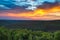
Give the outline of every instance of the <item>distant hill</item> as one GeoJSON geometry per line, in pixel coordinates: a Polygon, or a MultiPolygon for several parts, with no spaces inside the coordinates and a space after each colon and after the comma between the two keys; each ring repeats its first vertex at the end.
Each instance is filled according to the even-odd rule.
{"type": "Polygon", "coordinates": [[[16,28],[21,29],[19,28],[23,29],[27,28],[26,29],[38,30],[49,31],[53,31],[60,30],[60,20],[48,21],[43,21],[39,20],[41,21],[37,20],[0,20],[0,26],[2,26],[13,29],[18,29],[16,28]]]}

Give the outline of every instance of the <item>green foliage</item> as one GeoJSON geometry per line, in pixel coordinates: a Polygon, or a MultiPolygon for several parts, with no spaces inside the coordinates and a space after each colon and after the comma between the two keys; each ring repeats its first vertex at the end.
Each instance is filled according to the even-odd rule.
{"type": "Polygon", "coordinates": [[[60,31],[52,32],[47,32],[39,31],[35,31],[24,29],[18,29],[14,30],[5,28],[4,27],[0,27],[0,40],[60,40],[60,31]]]}
{"type": "Polygon", "coordinates": [[[28,40],[32,40],[32,36],[33,38],[32,34],[29,34],[28,39],[28,40]]]}
{"type": "Polygon", "coordinates": [[[54,34],[54,40],[60,40],[60,31],[56,31],[54,34]]]}

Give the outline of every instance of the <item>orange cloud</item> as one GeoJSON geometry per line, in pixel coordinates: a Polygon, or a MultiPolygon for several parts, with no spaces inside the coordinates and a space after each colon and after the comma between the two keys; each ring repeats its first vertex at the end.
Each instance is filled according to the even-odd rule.
{"type": "Polygon", "coordinates": [[[18,18],[22,18],[20,17],[29,19],[34,20],[60,20],[60,6],[57,6],[49,9],[37,9],[33,11],[28,12],[16,13],[10,13],[0,14],[0,16],[3,16],[14,17],[17,19],[18,18]]]}

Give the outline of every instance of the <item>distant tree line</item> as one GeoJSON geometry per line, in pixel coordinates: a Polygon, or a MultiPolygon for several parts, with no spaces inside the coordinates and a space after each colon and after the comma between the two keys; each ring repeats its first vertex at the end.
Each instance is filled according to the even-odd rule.
{"type": "Polygon", "coordinates": [[[35,31],[24,29],[9,29],[2,27],[0,27],[0,40],[60,40],[60,31],[50,32],[39,31],[35,31]]]}

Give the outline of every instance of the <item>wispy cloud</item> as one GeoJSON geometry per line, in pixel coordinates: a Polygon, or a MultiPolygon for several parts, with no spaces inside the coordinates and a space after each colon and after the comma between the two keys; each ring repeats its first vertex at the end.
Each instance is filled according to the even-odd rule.
{"type": "Polygon", "coordinates": [[[0,7],[5,9],[9,9],[11,8],[4,6],[6,5],[0,5],[0,7]]]}

